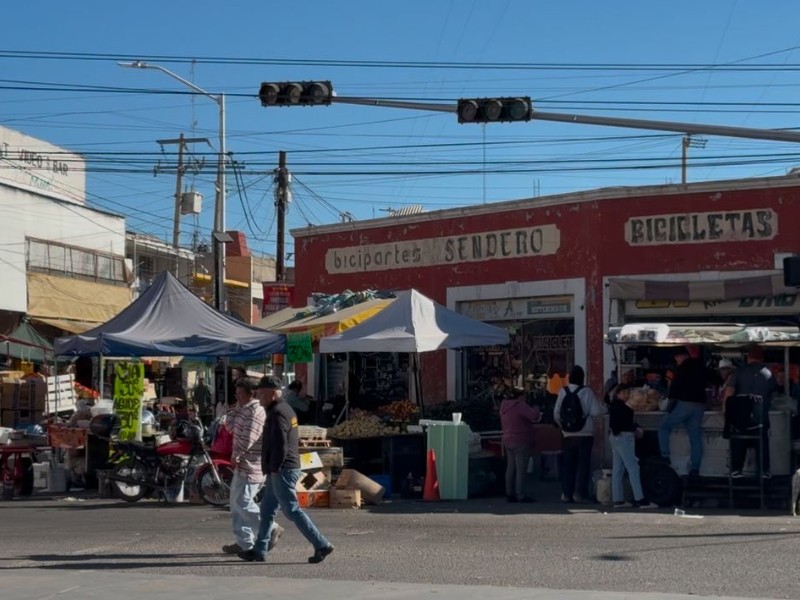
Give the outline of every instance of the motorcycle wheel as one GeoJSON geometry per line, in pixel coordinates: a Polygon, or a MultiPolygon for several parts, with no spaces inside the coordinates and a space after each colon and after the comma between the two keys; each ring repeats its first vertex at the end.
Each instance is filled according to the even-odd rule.
{"type": "Polygon", "coordinates": [[[204,465],[198,472],[196,478],[196,482],[198,494],[203,501],[212,506],[225,506],[229,504],[231,483],[234,475],[234,469],[228,465],[218,465],[217,468],[221,485],[215,484],[212,470],[210,465],[204,465]]]}
{"type": "Polygon", "coordinates": [[[111,479],[111,485],[114,492],[117,497],[131,503],[137,502],[149,493],[151,489],[147,484],[149,480],[146,466],[140,459],[133,457],[128,457],[117,464],[113,470],[113,475],[140,480],[142,484],[133,484],[111,479]]]}

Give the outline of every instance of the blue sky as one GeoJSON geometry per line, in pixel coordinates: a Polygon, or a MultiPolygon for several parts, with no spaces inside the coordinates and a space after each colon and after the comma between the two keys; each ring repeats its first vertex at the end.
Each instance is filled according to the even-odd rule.
{"type": "MultiPolygon", "coordinates": [[[[255,97],[261,81],[330,79],[339,95],[445,103],[466,97],[530,95],[540,111],[766,128],[800,127],[796,92],[800,84],[800,7],[787,0],[762,3],[728,0],[694,2],[482,0],[275,2],[142,1],[131,3],[85,0],[73,3],[11,3],[5,7],[0,53],[0,124],[87,155],[90,204],[127,215],[130,228],[171,239],[173,174],[152,175],[155,163],[174,164],[173,146],[162,156],[155,140],[189,136],[210,138],[213,148],[195,147],[198,160],[207,154],[205,171],[186,180],[206,197],[202,216],[183,219],[184,243],[194,231],[207,239],[213,220],[213,153],[217,148],[217,107],[208,98],[185,95],[186,88],[158,72],[119,68],[115,61],[142,57],[172,70],[208,91],[227,94],[227,146],[240,167],[240,184],[228,176],[227,226],[245,231],[255,251],[274,253],[275,233],[271,176],[279,150],[287,150],[289,168],[295,173],[294,200],[286,220],[290,228],[336,222],[347,212],[360,221],[415,203],[428,210],[612,186],[679,182],[681,134],[544,122],[461,126],[452,114],[336,104],[329,107],[263,109],[255,97]],[[64,53],[84,53],[90,56],[69,59],[64,53]],[[526,68],[486,67],[512,63],[526,68]],[[59,58],[42,58],[37,52],[50,52],[59,58]]],[[[800,160],[793,144],[709,136],[705,148],[691,148],[690,181],[784,174],[800,160]]]]}

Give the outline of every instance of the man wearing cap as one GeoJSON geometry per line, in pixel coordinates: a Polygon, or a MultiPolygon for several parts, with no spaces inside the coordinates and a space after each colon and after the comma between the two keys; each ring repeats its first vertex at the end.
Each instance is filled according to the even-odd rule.
{"type": "MultiPolygon", "coordinates": [[[[770,466],[769,429],[770,428],[769,413],[772,397],[778,387],[776,380],[771,371],[763,364],[764,354],[762,347],[754,346],[748,351],[747,363],[735,372],[726,383],[725,398],[726,403],[738,402],[742,403],[752,396],[759,397],[760,403],[756,406],[761,409],[753,411],[752,406],[747,407],[748,419],[752,412],[761,433],[763,449],[762,468],[761,472],[764,479],[771,479],[770,466]]],[[[756,444],[753,440],[731,439],[731,478],[741,478],[748,446],[756,444]]]]}
{"type": "Polygon", "coordinates": [[[266,376],[261,379],[257,389],[258,398],[267,411],[267,417],[262,448],[261,466],[266,478],[261,506],[261,524],[252,549],[237,553],[240,558],[247,561],[265,562],[269,548],[267,542],[279,508],[313,546],[314,554],[308,558],[308,563],[320,563],[335,550],[328,540],[322,535],[306,513],[300,508],[296,491],[296,485],[302,474],[300,465],[298,424],[296,414],[283,398],[280,378],[266,376]]]}
{"type": "Polygon", "coordinates": [[[673,380],[669,389],[669,398],[674,404],[672,410],[666,414],[658,430],[659,445],[662,458],[667,462],[671,463],[670,438],[672,430],[679,425],[685,425],[690,443],[690,457],[689,476],[698,476],[703,453],[702,424],[706,404],[705,375],[698,347],[679,347],[675,353],[676,367],[673,380]]]}
{"type": "MultiPolygon", "coordinates": [[[[266,417],[265,410],[253,396],[253,386],[248,378],[240,378],[235,385],[235,393],[237,404],[227,413],[223,426],[233,435],[233,445],[231,461],[235,466],[234,474],[230,487],[230,508],[235,543],[223,545],[222,549],[225,554],[233,554],[252,549],[256,534],[259,530],[260,512],[255,497],[262,485],[263,477],[260,466],[263,430],[266,417]]],[[[269,531],[272,535],[271,544],[275,544],[283,530],[275,524],[269,531]]]]}
{"type": "Polygon", "coordinates": [[[723,358],[719,361],[717,369],[722,383],[721,384],[719,390],[718,399],[722,405],[723,413],[726,399],[728,395],[726,389],[728,386],[730,381],[736,370],[732,362],[728,359],[723,358]]]}

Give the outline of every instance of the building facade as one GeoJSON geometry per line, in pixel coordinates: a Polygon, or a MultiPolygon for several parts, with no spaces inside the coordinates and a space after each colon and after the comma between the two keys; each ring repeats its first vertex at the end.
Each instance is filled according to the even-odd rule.
{"type": "Polygon", "coordinates": [[[24,314],[60,331],[75,332],[105,321],[113,316],[130,301],[129,275],[125,268],[125,217],[88,207],[86,203],[85,162],[81,156],[7,128],[0,127],[0,206],[4,219],[0,232],[0,279],[3,283],[3,292],[0,296],[0,328],[9,331],[24,314]]]}
{"type": "Polygon", "coordinates": [[[343,290],[414,288],[454,310],[509,329],[512,341],[510,349],[490,348],[423,355],[421,371],[427,399],[456,399],[468,395],[471,384],[502,373],[520,384],[536,383],[557,392],[572,364],[585,365],[589,384],[598,390],[616,362],[603,337],[610,325],[642,320],[764,321],[777,318],[798,321],[797,290],[782,287],[781,258],[800,253],[800,239],[795,226],[800,218],[800,180],[791,176],[693,184],[606,189],[294,230],[297,270],[295,304],[300,305],[314,292],[337,293],[343,290]]]}

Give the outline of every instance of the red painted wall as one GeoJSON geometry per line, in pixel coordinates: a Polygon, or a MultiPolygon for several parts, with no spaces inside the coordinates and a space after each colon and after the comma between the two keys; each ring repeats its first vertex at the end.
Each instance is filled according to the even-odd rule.
{"type": "MultiPolygon", "coordinates": [[[[621,188],[615,196],[606,191],[573,195],[560,200],[553,198],[527,201],[490,206],[490,212],[474,214],[487,207],[427,213],[423,217],[389,218],[364,224],[354,223],[349,230],[296,236],[297,300],[301,305],[312,292],[337,293],[345,289],[416,289],[445,305],[447,287],[575,278],[586,278],[589,371],[594,388],[602,384],[603,304],[603,277],[622,275],[773,269],[775,252],[800,252],[800,182],[779,178],[783,182],[789,181],[791,187],[769,187],[769,180],[757,189],[731,189],[734,182],[721,182],[714,190],[711,185],[649,187],[643,195],[631,196],[632,189],[621,188]],[[560,249],[553,255],[343,274],[327,274],[325,264],[327,249],[530,227],[554,223],[560,231],[560,249]],[[771,225],[775,237],[761,240],[631,246],[625,239],[625,225],[630,217],[740,211],[771,208],[777,215],[777,223],[753,218],[753,231],[764,233],[771,225]],[[703,191],[690,191],[701,186],[703,191]]],[[[424,385],[431,397],[445,396],[445,353],[425,354],[422,364],[424,385]]],[[[689,220],[681,223],[681,233],[692,233],[693,227],[709,236],[709,223],[701,219],[696,226],[689,220]]],[[[713,218],[717,228],[730,227],[724,217],[713,218]]],[[[742,229],[742,220],[731,217],[737,230],[742,229]]]]}

